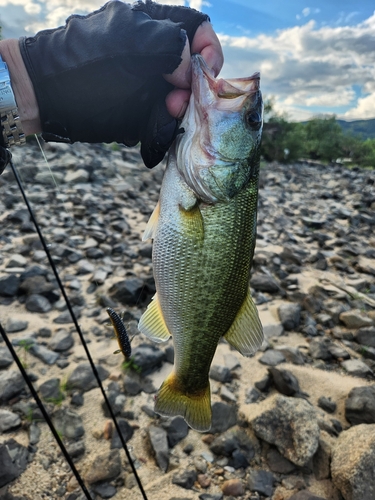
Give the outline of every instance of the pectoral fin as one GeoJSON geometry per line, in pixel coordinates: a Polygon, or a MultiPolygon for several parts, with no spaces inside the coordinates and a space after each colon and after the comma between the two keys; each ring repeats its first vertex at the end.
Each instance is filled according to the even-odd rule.
{"type": "Polygon", "coordinates": [[[147,224],[144,234],[142,238],[142,241],[146,241],[148,239],[153,239],[155,236],[155,234],[157,227],[160,211],[160,202],[158,202],[153,211],[147,224]]]}
{"type": "Polygon", "coordinates": [[[161,310],[158,299],[157,294],[155,294],[152,301],[149,305],[139,321],[138,328],[140,332],[144,334],[153,341],[158,343],[167,341],[171,336],[169,331],[165,323],[161,310]]]}
{"type": "Polygon", "coordinates": [[[249,289],[247,295],[233,323],[228,331],[224,336],[228,343],[238,350],[243,356],[249,356],[255,353],[261,345],[263,341],[263,330],[256,307],[250,294],[249,289]]]}

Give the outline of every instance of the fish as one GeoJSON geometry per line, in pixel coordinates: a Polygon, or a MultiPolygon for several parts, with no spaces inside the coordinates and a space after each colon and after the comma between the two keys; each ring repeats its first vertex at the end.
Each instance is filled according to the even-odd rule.
{"type": "Polygon", "coordinates": [[[263,330],[249,287],[250,273],[256,238],[257,205],[263,108],[259,72],[247,78],[224,79],[215,77],[200,54],[192,55],[192,92],[187,110],[181,124],[184,132],[178,135],[169,151],[158,203],[147,224],[143,239],[153,238],[153,251],[152,256],[156,293],[140,320],[138,326],[139,331],[156,342],[165,342],[172,336],[175,354],[173,370],[162,384],[155,398],[155,413],[168,416],[182,416],[191,428],[201,432],[207,431],[211,428],[212,414],[209,375],[210,366],[219,341],[223,338],[244,356],[252,356],[263,343],[263,330]]]}
{"type": "Polygon", "coordinates": [[[121,317],[111,308],[107,306],[106,310],[112,324],[119,347],[119,349],[113,352],[115,354],[122,353],[126,360],[129,360],[131,356],[131,339],[129,339],[126,328],[121,317]]]}

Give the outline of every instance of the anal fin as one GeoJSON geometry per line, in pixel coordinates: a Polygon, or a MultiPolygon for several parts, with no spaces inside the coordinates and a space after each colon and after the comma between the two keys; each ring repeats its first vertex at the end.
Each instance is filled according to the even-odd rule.
{"type": "Polygon", "coordinates": [[[158,298],[157,293],[156,293],[153,298],[151,302],[142,316],[139,322],[138,327],[139,331],[144,334],[153,341],[158,343],[167,341],[171,335],[164,320],[158,298]]]}
{"type": "Polygon", "coordinates": [[[232,325],[224,336],[228,343],[240,352],[243,356],[251,356],[259,349],[263,341],[263,329],[259,317],[257,309],[254,303],[249,289],[247,295],[232,325]]]}

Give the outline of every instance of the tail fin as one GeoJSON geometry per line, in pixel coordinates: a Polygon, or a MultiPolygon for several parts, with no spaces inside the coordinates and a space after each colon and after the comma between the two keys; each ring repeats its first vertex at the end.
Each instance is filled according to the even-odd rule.
{"type": "Polygon", "coordinates": [[[162,384],[156,397],[155,406],[155,412],[167,416],[182,416],[191,428],[201,432],[208,431],[211,427],[211,419],[212,415],[210,399],[210,387],[207,380],[207,387],[198,395],[193,395],[187,394],[181,391],[176,382],[176,375],[172,372],[162,384]]]}

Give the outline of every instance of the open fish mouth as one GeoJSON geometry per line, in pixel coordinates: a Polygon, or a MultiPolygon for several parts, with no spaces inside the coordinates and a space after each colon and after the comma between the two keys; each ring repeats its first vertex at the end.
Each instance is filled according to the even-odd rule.
{"type": "MultiPolygon", "coordinates": [[[[192,92],[197,103],[201,109],[211,104],[216,100],[218,109],[223,110],[227,109],[233,112],[239,111],[245,101],[251,94],[260,96],[260,73],[256,72],[252,76],[244,78],[229,79],[225,80],[221,78],[216,79],[212,71],[207,65],[203,57],[199,54],[192,55],[192,92]],[[238,103],[233,102],[236,98],[238,103]]],[[[262,112],[260,108],[259,117],[261,120],[262,112]]],[[[261,99],[258,99],[261,103],[261,99]]]]}

